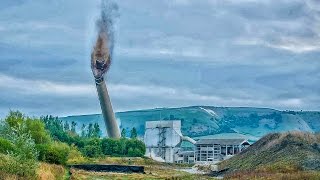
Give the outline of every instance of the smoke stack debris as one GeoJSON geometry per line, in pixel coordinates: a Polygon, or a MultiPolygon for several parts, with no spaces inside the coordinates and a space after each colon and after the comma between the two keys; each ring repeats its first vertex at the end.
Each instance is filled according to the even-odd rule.
{"type": "Polygon", "coordinates": [[[96,23],[97,33],[97,39],[92,54],[92,67],[100,72],[100,73],[96,74],[101,77],[110,67],[113,53],[114,41],[115,43],[114,34],[114,20],[119,16],[117,4],[109,0],[102,0],[101,3],[101,11],[100,16],[96,23]]]}

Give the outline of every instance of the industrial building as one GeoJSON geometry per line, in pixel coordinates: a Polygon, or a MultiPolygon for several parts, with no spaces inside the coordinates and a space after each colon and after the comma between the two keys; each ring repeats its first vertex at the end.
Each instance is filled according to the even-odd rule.
{"type": "Polygon", "coordinates": [[[201,139],[196,142],[195,146],[195,162],[198,163],[212,163],[224,160],[229,158],[236,154],[241,152],[242,151],[250,145],[248,141],[244,139],[201,139]]]}
{"type": "Polygon", "coordinates": [[[164,162],[175,163],[195,163],[199,164],[204,163],[215,163],[225,159],[227,159],[240,152],[250,145],[248,141],[244,139],[201,139],[197,141],[197,142],[189,137],[183,136],[181,132],[181,120],[167,120],[165,121],[146,121],[145,127],[145,131],[144,140],[146,147],[146,156],[158,161],[164,162]]]}
{"type": "Polygon", "coordinates": [[[144,141],[146,145],[146,155],[154,159],[159,161],[168,162],[172,163],[177,161],[177,153],[179,152],[182,141],[188,141],[193,144],[195,144],[194,140],[188,137],[183,136],[181,132],[181,120],[171,120],[169,121],[146,121],[145,130],[144,141]]]}
{"type": "Polygon", "coordinates": [[[179,163],[184,163],[191,164],[195,163],[195,159],[194,154],[195,156],[195,151],[180,151],[182,152],[178,152],[176,156],[177,156],[176,159],[176,161],[174,162],[179,163]]]}

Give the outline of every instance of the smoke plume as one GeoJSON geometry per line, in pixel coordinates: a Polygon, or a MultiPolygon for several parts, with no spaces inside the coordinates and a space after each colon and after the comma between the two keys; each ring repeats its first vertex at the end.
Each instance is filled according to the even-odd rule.
{"type": "Polygon", "coordinates": [[[118,11],[118,7],[116,3],[111,1],[112,0],[102,0],[101,3],[101,11],[100,16],[96,23],[97,31],[97,37],[94,49],[93,48],[92,58],[97,62],[94,62],[94,63],[98,69],[108,69],[111,63],[111,60],[113,56],[113,50],[115,41],[114,34],[114,23],[115,19],[119,16],[118,11]]]}

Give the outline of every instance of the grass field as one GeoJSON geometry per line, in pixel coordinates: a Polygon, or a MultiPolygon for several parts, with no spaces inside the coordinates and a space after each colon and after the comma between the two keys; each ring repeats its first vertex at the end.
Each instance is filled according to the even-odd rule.
{"type": "Polygon", "coordinates": [[[155,179],[182,179],[191,180],[196,179],[200,180],[204,179],[215,179],[204,175],[196,175],[178,170],[184,168],[189,168],[191,165],[181,164],[175,164],[163,163],[157,162],[147,158],[131,158],[109,157],[105,158],[95,159],[87,159],[86,161],[82,161],[81,164],[109,164],[132,165],[140,165],[145,167],[145,174],[132,173],[132,174],[119,173],[103,172],[91,172],[82,170],[74,169],[70,170],[71,174],[70,177],[75,180],[92,179],[115,179],[120,180],[125,179],[123,180],[136,179],[146,179],[150,180],[155,179]]]}
{"type": "Polygon", "coordinates": [[[184,172],[177,170],[171,169],[167,167],[155,166],[151,167],[146,167],[145,170],[146,174],[142,174],[132,173],[133,174],[102,172],[91,172],[80,170],[71,169],[71,179],[78,180],[82,180],[86,179],[90,180],[103,179],[127,180],[136,179],[145,179],[150,180],[157,179],[161,179],[184,180],[192,180],[196,179],[198,180],[215,179],[210,177],[202,175],[194,175],[184,172]]]}

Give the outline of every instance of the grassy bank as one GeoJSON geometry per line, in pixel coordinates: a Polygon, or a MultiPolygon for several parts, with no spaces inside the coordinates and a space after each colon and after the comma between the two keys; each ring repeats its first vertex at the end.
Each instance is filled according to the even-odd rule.
{"type": "Polygon", "coordinates": [[[67,175],[67,170],[64,166],[52,164],[44,163],[40,163],[40,165],[37,171],[38,179],[41,180],[62,180],[66,179],[67,175]]]}
{"type": "Polygon", "coordinates": [[[277,133],[269,134],[265,136],[248,148],[239,154],[225,161],[221,162],[219,168],[222,169],[228,169],[225,178],[228,179],[282,179],[294,180],[303,179],[320,179],[320,135],[318,134],[303,132],[288,132],[284,133],[277,133]]]}
{"type": "Polygon", "coordinates": [[[226,178],[223,179],[232,180],[246,180],[250,179],[259,180],[319,180],[320,178],[320,172],[316,171],[307,171],[287,172],[278,172],[274,173],[269,171],[237,171],[239,172],[232,173],[224,177],[226,178]]]}
{"type": "Polygon", "coordinates": [[[36,174],[37,175],[25,177],[27,176],[21,176],[13,174],[8,173],[3,171],[0,171],[0,179],[7,180],[23,180],[27,179],[34,180],[62,180],[67,179],[67,173],[68,173],[65,167],[60,165],[50,164],[44,163],[40,163],[39,166],[36,171],[36,174]]]}

